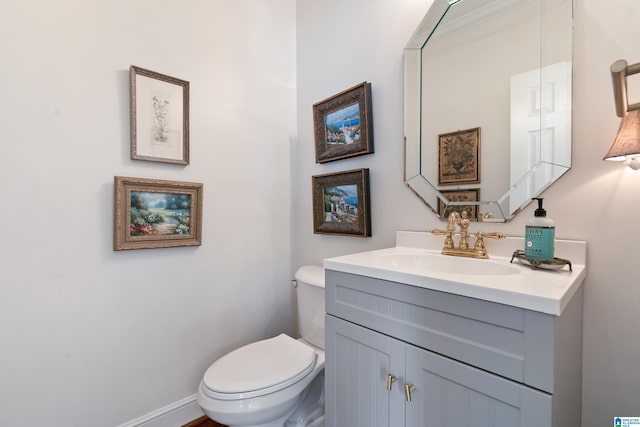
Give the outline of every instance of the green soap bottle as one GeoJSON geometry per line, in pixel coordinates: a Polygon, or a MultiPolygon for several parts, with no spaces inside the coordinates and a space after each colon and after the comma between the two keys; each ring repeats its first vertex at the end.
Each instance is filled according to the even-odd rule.
{"type": "Polygon", "coordinates": [[[544,260],[552,260],[554,256],[555,224],[553,220],[546,217],[546,212],[543,208],[543,198],[532,198],[538,201],[538,208],[535,210],[534,217],[527,221],[525,225],[525,249],[524,247],[525,256],[529,258],[544,260]]]}

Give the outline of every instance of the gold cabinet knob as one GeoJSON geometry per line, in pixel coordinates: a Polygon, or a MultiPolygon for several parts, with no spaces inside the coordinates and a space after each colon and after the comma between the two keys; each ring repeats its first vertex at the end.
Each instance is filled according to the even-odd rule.
{"type": "Polygon", "coordinates": [[[404,385],[405,393],[405,397],[407,402],[411,402],[412,400],[411,393],[416,389],[415,385],[411,384],[406,384],[404,385]]]}
{"type": "Polygon", "coordinates": [[[396,381],[396,377],[394,375],[390,374],[387,375],[386,386],[386,390],[389,391],[391,390],[392,384],[392,383],[396,381]]]}

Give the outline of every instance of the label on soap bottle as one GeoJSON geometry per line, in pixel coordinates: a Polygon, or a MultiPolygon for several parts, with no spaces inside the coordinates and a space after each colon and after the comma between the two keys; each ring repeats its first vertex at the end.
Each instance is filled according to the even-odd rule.
{"type": "Polygon", "coordinates": [[[555,228],[551,227],[525,226],[525,256],[531,258],[549,260],[554,258],[554,250],[555,228]]]}

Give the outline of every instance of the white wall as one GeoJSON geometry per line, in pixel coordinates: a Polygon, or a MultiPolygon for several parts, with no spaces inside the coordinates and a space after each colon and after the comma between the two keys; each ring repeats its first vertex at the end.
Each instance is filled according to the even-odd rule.
{"type": "Polygon", "coordinates": [[[290,145],[295,133],[295,0],[244,1],[192,0],[187,3],[165,0],[107,1],[62,0],[57,2],[4,0],[0,4],[0,107],[3,165],[0,170],[2,236],[0,290],[0,426],[115,426],[194,394],[202,374],[212,361],[238,345],[293,329],[290,252],[290,145]],[[112,252],[113,175],[204,182],[203,243],[201,247],[112,252]],[[190,81],[191,163],[188,167],[129,160],[128,68],[132,64],[190,81]]]}
{"type": "Polygon", "coordinates": [[[393,245],[398,224],[420,224],[415,229],[424,229],[430,217],[421,202],[403,183],[403,84],[402,80],[403,48],[429,6],[429,0],[329,0],[320,2],[312,0],[297,0],[297,79],[298,139],[293,155],[293,206],[296,213],[293,232],[293,265],[319,262],[326,257],[393,245]],[[372,89],[375,154],[315,165],[312,114],[312,104],[338,93],[363,81],[371,82],[372,89]],[[360,238],[313,234],[311,187],[311,177],[315,175],[353,169],[363,167],[370,168],[372,238],[360,238]]]}
{"type": "MultiPolygon", "coordinates": [[[[321,262],[322,258],[394,245],[394,230],[427,230],[441,225],[436,218],[403,183],[402,52],[405,43],[432,2],[421,0],[324,0],[297,0],[298,141],[293,154],[294,222],[293,265],[321,262]],[[364,80],[372,83],[375,154],[320,165],[315,164],[311,108],[312,104],[364,80]],[[311,207],[311,176],[361,167],[370,167],[373,237],[366,239],[313,234],[311,207]]],[[[640,3],[635,0],[618,0],[613,4],[599,0],[575,0],[574,109],[574,142],[573,169],[544,193],[546,209],[557,224],[557,238],[588,240],[589,264],[584,296],[583,427],[611,426],[613,416],[639,415],[640,377],[640,322],[637,312],[640,302],[640,278],[637,267],[640,200],[637,196],[640,174],[601,159],[611,144],[619,123],[614,110],[609,67],[616,59],[626,59],[631,63],[640,62],[637,41],[640,37],[640,3]]],[[[523,236],[524,221],[534,213],[531,205],[511,223],[473,225],[479,229],[502,231],[508,234],[523,236]]]]}
{"type": "MultiPolygon", "coordinates": [[[[87,426],[115,426],[193,394],[204,369],[219,355],[243,343],[293,328],[289,277],[297,265],[320,262],[325,257],[394,245],[394,230],[425,230],[441,225],[403,183],[402,104],[402,48],[431,3],[427,0],[242,0],[191,0],[189,6],[168,0],[38,2],[3,0],[0,6],[0,104],[4,159],[0,180],[3,197],[0,298],[0,425],[87,426]],[[202,247],[120,252],[111,251],[113,175],[140,176],[205,183],[204,230],[202,247]],[[191,81],[191,165],[185,167],[129,161],[127,68],[133,64],[191,81]],[[373,84],[375,154],[319,165],[314,162],[311,104],[365,80],[373,84]],[[311,175],[361,167],[371,169],[373,237],[366,239],[312,234],[311,175]]],[[[640,174],[601,160],[617,129],[608,66],[617,59],[640,62],[636,42],[640,37],[640,4],[635,0],[619,0],[613,5],[597,0],[576,0],[574,79],[574,168],[544,194],[546,207],[558,225],[558,237],[589,241],[589,273],[585,286],[583,426],[610,425],[613,415],[637,415],[640,390],[640,322],[635,312],[640,304],[640,286],[636,267],[640,174]]],[[[511,223],[481,227],[520,236],[531,206],[511,223]]]]}

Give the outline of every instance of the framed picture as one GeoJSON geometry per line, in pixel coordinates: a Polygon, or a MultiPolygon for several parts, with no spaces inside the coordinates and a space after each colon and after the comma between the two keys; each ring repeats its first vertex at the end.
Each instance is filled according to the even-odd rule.
{"type": "Polygon", "coordinates": [[[203,184],[195,183],[116,176],[114,180],[115,209],[114,222],[114,250],[120,250],[201,245],[202,227],[202,208],[203,184]]]}
{"type": "MultiPolygon", "coordinates": [[[[442,218],[447,218],[451,213],[456,212],[461,215],[462,211],[467,211],[467,217],[472,221],[477,221],[478,217],[478,204],[460,205],[451,205],[445,206],[441,199],[438,199],[438,215],[442,218]]],[[[441,190],[439,191],[451,202],[478,202],[480,199],[480,189],[474,189],[441,190]]]]}
{"type": "Polygon", "coordinates": [[[371,226],[369,202],[369,169],[358,169],[342,172],[322,175],[312,176],[313,198],[313,213],[314,233],[366,237],[371,237],[371,226]]]}
{"type": "Polygon", "coordinates": [[[355,156],[373,153],[373,128],[371,116],[371,84],[364,82],[332,97],[319,102],[313,105],[315,147],[317,163],[323,163],[355,156]]]}
{"type": "Polygon", "coordinates": [[[439,185],[478,183],[480,182],[480,128],[475,128],[439,135],[439,185]]]}
{"type": "Polygon", "coordinates": [[[189,82],[131,65],[130,70],[131,147],[131,159],[188,165],[189,161],[189,82]]]}

